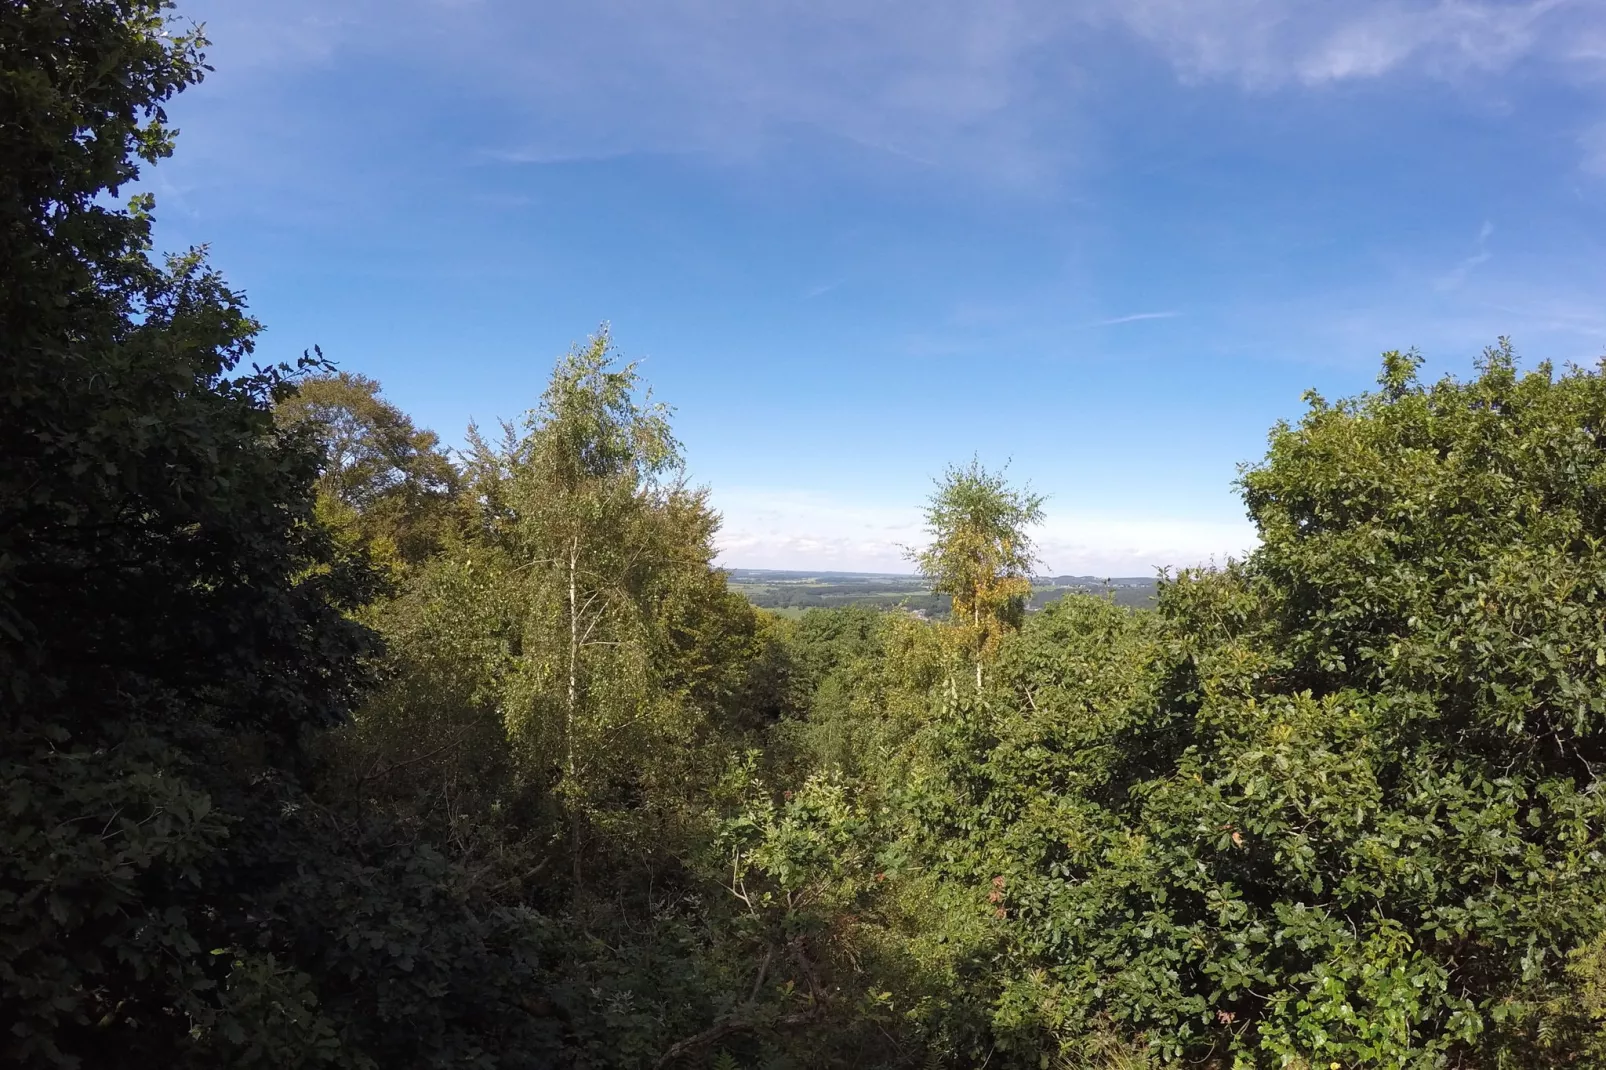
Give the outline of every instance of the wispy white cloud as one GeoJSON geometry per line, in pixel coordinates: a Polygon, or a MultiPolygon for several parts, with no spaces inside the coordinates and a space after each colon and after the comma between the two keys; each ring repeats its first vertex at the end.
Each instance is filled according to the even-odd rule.
{"type": "Polygon", "coordinates": [[[802,300],[807,301],[813,300],[823,296],[841,287],[845,280],[839,279],[828,283],[819,284],[811,287],[802,294],[802,300]]]}
{"type": "Polygon", "coordinates": [[[752,488],[724,487],[713,490],[713,504],[724,516],[717,542],[722,563],[735,567],[804,568],[857,571],[906,571],[910,568],[902,548],[920,541],[920,515],[916,507],[881,506],[845,501],[815,492],[752,488]]]}
{"type": "Polygon", "coordinates": [[[618,158],[629,154],[631,150],[621,147],[611,150],[566,150],[559,148],[539,146],[519,149],[499,148],[486,148],[479,154],[486,163],[542,166],[546,165],[588,162],[618,158]]]}
{"type": "MultiPolygon", "coordinates": [[[[718,541],[721,562],[731,567],[786,568],[905,573],[911,568],[902,548],[923,542],[920,511],[914,502],[906,506],[875,505],[843,500],[815,492],[729,488],[715,489],[712,499],[725,518],[718,541]]],[[[1162,567],[1185,567],[1242,555],[1257,542],[1249,522],[1227,522],[1178,517],[1141,517],[1082,514],[1051,516],[1036,536],[1045,571],[1049,573],[1112,576],[1147,575],[1162,567]]]]}
{"type": "Polygon", "coordinates": [[[1492,253],[1487,246],[1488,240],[1494,232],[1493,224],[1485,220],[1480,229],[1476,243],[1476,251],[1462,260],[1451,270],[1434,282],[1435,289],[1443,292],[1460,288],[1474,269],[1492,259],[1492,253]]]}
{"type": "Polygon", "coordinates": [[[1183,517],[1083,516],[1050,517],[1037,540],[1045,571],[1055,574],[1126,576],[1151,574],[1160,567],[1189,567],[1243,557],[1259,542],[1252,524],[1247,520],[1232,522],[1183,517]]]}
{"type": "Polygon", "coordinates": [[[1148,312],[1125,315],[1099,321],[1096,326],[1111,326],[1143,321],[1171,319],[1176,317],[1180,314],[1175,310],[1169,311],[1148,312]]]}
{"type": "Polygon", "coordinates": [[[1227,78],[1260,88],[1300,82],[1309,85],[1382,76],[1408,64],[1416,71],[1449,77],[1467,70],[1496,70],[1536,51],[1561,54],[1579,23],[1599,26],[1600,16],[1587,5],[1559,0],[1532,0],[1514,3],[1471,0],[1390,0],[1345,4],[1291,4],[1283,0],[1119,0],[1112,15],[1163,52],[1187,78],[1227,78]]]}
{"type": "Polygon", "coordinates": [[[524,115],[496,150],[526,162],[596,157],[628,152],[696,152],[740,159],[796,132],[811,132],[921,166],[952,166],[967,159],[1007,180],[1039,165],[1039,154],[1023,152],[1033,133],[1030,115],[1043,87],[1032,80],[1030,56],[1059,42],[1069,18],[1039,0],[1005,0],[982,7],[956,0],[899,0],[870,6],[846,0],[788,0],[762,5],[734,5],[716,0],[561,0],[536,5],[476,0],[448,3],[435,0],[199,0],[189,5],[208,21],[219,61],[232,79],[285,78],[292,67],[383,56],[495,95],[524,115]]]}
{"type": "Polygon", "coordinates": [[[1078,159],[1089,59],[1122,35],[1158,52],[1187,80],[1231,80],[1247,87],[1316,86],[1404,72],[1445,78],[1501,69],[1529,57],[1593,77],[1606,70],[1606,5],[1578,0],[1367,0],[1346,4],[1291,4],[1283,0],[1004,0],[980,6],[961,0],[784,0],[753,6],[714,0],[558,0],[533,6],[493,0],[200,0],[187,6],[211,25],[223,81],[266,77],[288,82],[296,67],[385,58],[500,98],[519,116],[493,151],[526,163],[587,159],[636,152],[692,152],[742,160],[802,131],[864,148],[886,159],[983,175],[993,181],[1031,184],[1078,159]]]}

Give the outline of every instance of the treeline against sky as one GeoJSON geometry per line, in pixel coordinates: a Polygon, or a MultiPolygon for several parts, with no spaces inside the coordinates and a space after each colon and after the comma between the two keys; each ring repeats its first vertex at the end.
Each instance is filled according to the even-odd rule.
{"type": "Polygon", "coordinates": [[[1484,353],[1469,379],[1420,383],[1412,354],[1386,354],[1376,390],[1336,403],[1314,396],[1240,481],[1261,545],[1244,561],[1162,577],[1152,610],[1074,594],[1027,615],[1040,498],[972,461],[938,477],[916,566],[952,609],[941,622],[850,606],[783,619],[749,605],[713,564],[718,518],[685,472],[669,416],[601,333],[564,356],[525,416],[450,452],[385,399],[377,382],[310,356],[294,367],[252,364],[256,322],[199,251],[153,258],[149,197],[115,207],[139,169],[172,151],[162,104],[205,74],[200,39],[181,32],[156,0],[23,1],[0,9],[0,825],[0,1058],[13,1067],[1117,1068],[1589,1067],[1606,1053],[1606,378],[1599,369],[1523,369],[1505,342],[1484,353]]]}

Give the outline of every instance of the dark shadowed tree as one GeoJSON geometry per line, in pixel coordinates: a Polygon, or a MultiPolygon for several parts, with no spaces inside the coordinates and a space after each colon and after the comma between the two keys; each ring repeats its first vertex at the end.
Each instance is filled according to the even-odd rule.
{"type": "Polygon", "coordinates": [[[240,299],[194,252],[161,263],[150,256],[148,196],[117,209],[118,191],[171,148],[162,105],[204,73],[198,35],[173,31],[158,0],[0,5],[0,485],[0,952],[0,1063],[21,1067],[549,1065],[539,1024],[520,1002],[531,990],[527,917],[481,910],[439,854],[321,808],[304,790],[314,765],[306,742],[346,717],[368,685],[375,640],[351,615],[376,592],[378,574],[315,519],[315,487],[323,462],[316,435],[275,425],[273,407],[288,397],[296,370],[247,364],[257,329],[240,299]]]}

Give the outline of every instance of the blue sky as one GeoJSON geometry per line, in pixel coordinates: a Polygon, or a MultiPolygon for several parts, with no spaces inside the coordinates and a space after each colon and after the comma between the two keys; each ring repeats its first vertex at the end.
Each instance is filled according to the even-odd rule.
{"type": "Polygon", "coordinates": [[[1227,0],[809,0],[544,0],[199,0],[179,12],[207,24],[217,72],[170,109],[182,132],[177,156],[150,172],[165,247],[201,242],[267,325],[260,354],[279,359],[316,343],[343,367],[380,378],[388,396],[447,439],[533,405],[556,356],[604,323],[675,413],[692,472],[724,514],[723,559],[731,566],[903,570],[898,545],[918,540],[918,508],[943,464],[978,455],[1050,495],[1040,548],[1051,572],[1133,575],[1244,551],[1254,539],[1232,487],[1238,462],[1258,459],[1273,421],[1297,416],[1307,387],[1335,397],[1368,387],[1382,349],[1419,347],[1431,373],[1467,372],[1480,348],[1507,333],[1528,360],[1593,362],[1606,348],[1606,4],[1227,0]]]}

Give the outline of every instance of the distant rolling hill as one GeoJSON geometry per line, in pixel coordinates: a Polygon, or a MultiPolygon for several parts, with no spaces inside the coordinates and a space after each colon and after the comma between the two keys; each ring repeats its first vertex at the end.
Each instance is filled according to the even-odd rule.
{"type": "MultiPolygon", "coordinates": [[[[808,609],[855,605],[887,609],[901,606],[927,616],[946,616],[951,605],[947,596],[931,594],[920,576],[902,574],[746,569],[727,569],[729,585],[756,606],[792,614],[808,609]]],[[[1035,577],[1030,608],[1036,609],[1071,592],[1111,596],[1118,605],[1147,606],[1154,602],[1156,582],[1153,577],[1102,578],[1087,576],[1035,577]]]]}

